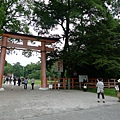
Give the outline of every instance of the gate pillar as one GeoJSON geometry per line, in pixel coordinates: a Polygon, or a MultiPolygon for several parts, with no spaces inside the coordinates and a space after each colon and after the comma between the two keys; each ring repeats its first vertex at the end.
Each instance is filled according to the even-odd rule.
{"type": "Polygon", "coordinates": [[[48,89],[46,75],[46,48],[45,44],[46,42],[45,41],[41,41],[41,87],[38,89],[43,90],[47,90],[48,89]]]}
{"type": "Polygon", "coordinates": [[[5,61],[6,54],[7,42],[8,38],[6,37],[2,37],[2,43],[1,50],[0,63],[0,91],[3,91],[5,89],[3,88],[2,87],[2,81],[4,73],[4,69],[5,61]]]}

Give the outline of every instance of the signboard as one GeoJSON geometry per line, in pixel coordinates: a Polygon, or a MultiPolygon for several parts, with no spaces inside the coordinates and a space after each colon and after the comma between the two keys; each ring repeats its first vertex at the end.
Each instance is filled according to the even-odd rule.
{"type": "Polygon", "coordinates": [[[63,72],[63,61],[59,61],[61,60],[57,61],[56,60],[55,67],[55,72],[63,72]]]}
{"type": "Polygon", "coordinates": [[[83,81],[85,78],[85,76],[88,82],[88,76],[86,75],[79,75],[79,82],[83,82],[83,81]]]}

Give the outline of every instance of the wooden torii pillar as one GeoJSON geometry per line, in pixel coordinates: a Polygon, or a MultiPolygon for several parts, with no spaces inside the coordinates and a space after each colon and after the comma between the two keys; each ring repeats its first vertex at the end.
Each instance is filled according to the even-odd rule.
{"type": "Polygon", "coordinates": [[[0,58],[0,91],[3,91],[5,89],[3,88],[2,87],[2,82],[4,71],[5,60],[6,52],[7,40],[9,39],[7,37],[3,37],[2,40],[2,44],[0,58]]]}
{"type": "Polygon", "coordinates": [[[41,51],[41,88],[38,89],[43,90],[44,90],[48,89],[47,85],[46,74],[46,55],[45,42],[42,41],[41,44],[41,48],[42,46],[41,51]]]}
{"type": "Polygon", "coordinates": [[[42,37],[30,35],[23,34],[17,33],[5,32],[4,34],[0,35],[1,37],[2,35],[2,41],[0,41],[1,50],[0,61],[0,91],[2,91],[5,89],[3,88],[2,87],[2,81],[4,73],[4,67],[5,63],[6,51],[7,47],[22,48],[20,49],[27,48],[25,49],[40,50],[41,52],[41,87],[38,89],[43,90],[44,90],[48,89],[46,75],[46,51],[54,52],[53,51],[55,50],[52,48],[50,48],[46,46],[46,43],[53,43],[59,40],[59,38],[54,38],[42,37]],[[15,44],[8,41],[8,38],[21,39],[23,40],[23,44],[22,45],[18,44],[15,44]],[[33,46],[27,45],[28,40],[41,42],[41,46],[33,46]]]}

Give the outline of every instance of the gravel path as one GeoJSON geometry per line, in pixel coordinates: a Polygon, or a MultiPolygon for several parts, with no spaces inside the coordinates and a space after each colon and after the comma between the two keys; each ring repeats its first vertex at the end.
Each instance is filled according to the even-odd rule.
{"type": "MultiPolygon", "coordinates": [[[[39,86],[35,86],[35,90],[31,90],[31,86],[28,86],[28,89],[26,90],[23,89],[22,86],[14,86],[13,90],[10,89],[13,88],[9,85],[3,85],[3,87],[5,90],[0,92],[0,120],[48,120],[50,117],[50,120],[67,120],[65,116],[69,116],[69,120],[78,120],[77,116],[78,111],[80,112],[78,115],[78,116],[82,113],[81,117],[83,114],[84,116],[83,112],[88,112],[89,114],[89,110],[95,110],[95,112],[101,108],[103,109],[105,107],[106,109],[109,105],[110,106],[120,105],[117,101],[117,99],[118,98],[114,97],[105,96],[106,102],[107,103],[102,103],[102,99],[100,103],[97,103],[97,97],[95,93],[85,92],[84,92],[77,90],[49,90],[43,91],[39,90],[39,86]],[[73,114],[73,119],[71,115],[74,113],[75,113],[75,117],[73,114]],[[60,117],[63,116],[62,118],[60,117]]],[[[90,117],[88,115],[88,119],[86,118],[87,119],[82,118],[85,120],[89,120],[90,117]]]]}

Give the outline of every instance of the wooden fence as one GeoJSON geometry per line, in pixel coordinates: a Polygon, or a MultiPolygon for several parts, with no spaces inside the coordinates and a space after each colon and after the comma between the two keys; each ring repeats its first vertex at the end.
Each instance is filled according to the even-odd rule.
{"type": "MultiPolygon", "coordinates": [[[[83,85],[83,83],[78,81],[80,80],[77,78],[60,78],[60,82],[58,84],[58,79],[56,78],[51,79],[49,82],[48,80],[48,85],[51,84],[53,85],[53,89],[81,89],[83,85]],[[60,84],[60,88],[59,86],[60,84]]],[[[117,82],[117,80],[115,79],[108,79],[107,81],[103,81],[104,83],[105,88],[114,88],[117,82]]],[[[89,89],[90,88],[96,88],[97,80],[97,78],[89,78],[88,81],[87,85],[89,89]]]]}

